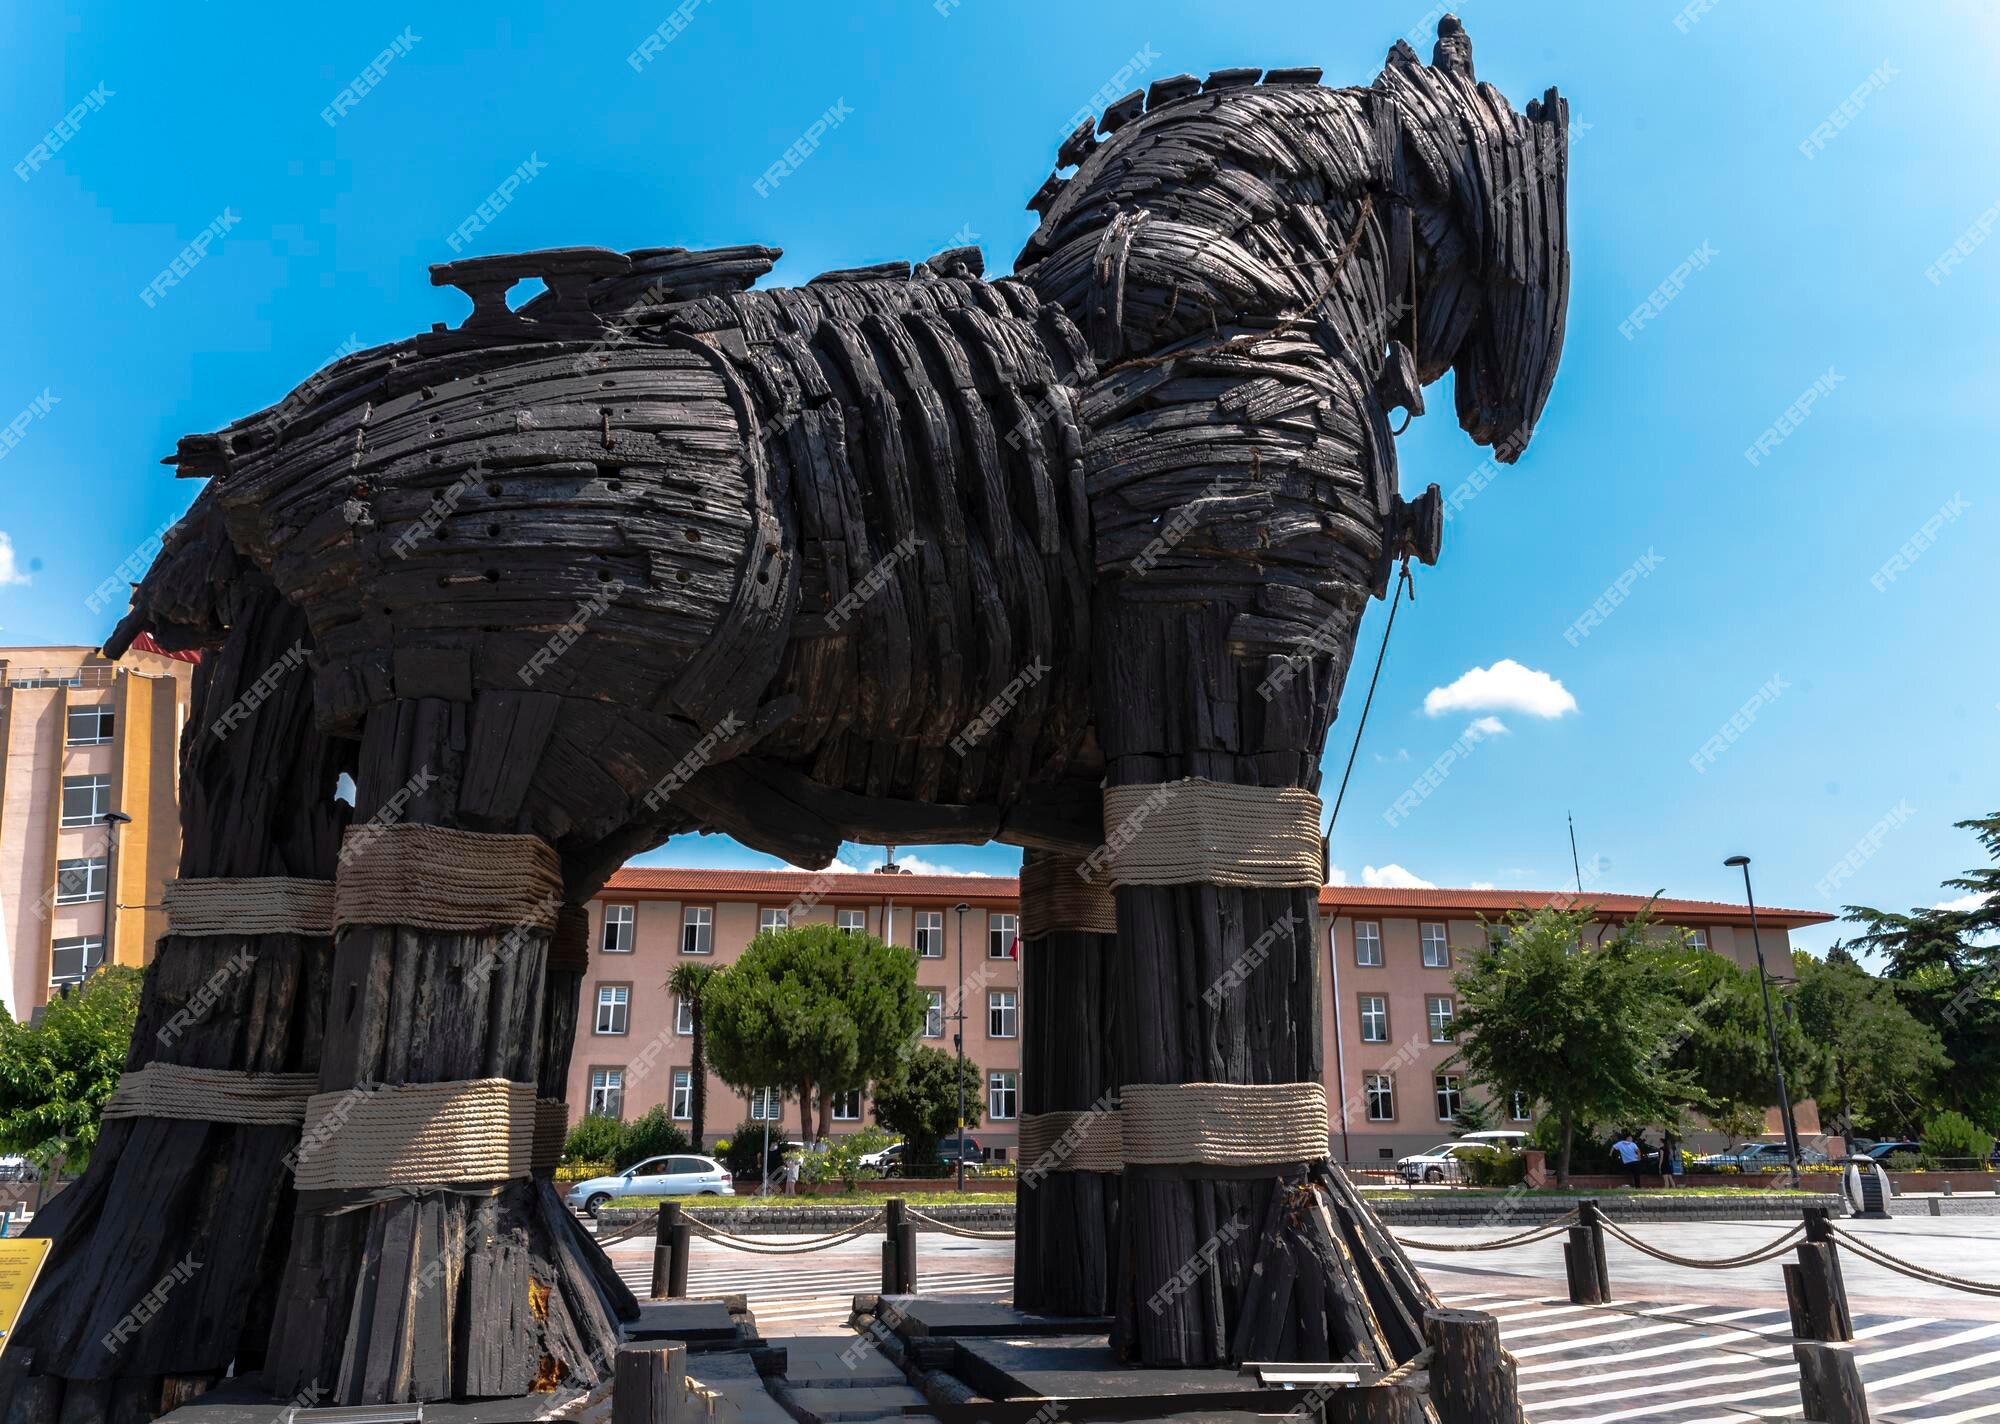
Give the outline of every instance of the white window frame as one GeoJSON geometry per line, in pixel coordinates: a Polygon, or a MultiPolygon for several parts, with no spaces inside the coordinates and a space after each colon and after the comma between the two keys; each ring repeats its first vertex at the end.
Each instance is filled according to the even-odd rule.
{"type": "Polygon", "coordinates": [[[113,741],[115,728],[115,709],[108,703],[68,707],[66,719],[66,746],[106,745],[113,741]],[[77,732],[79,719],[94,723],[94,731],[89,735],[79,736],[77,732]]]}
{"type": "Polygon", "coordinates": [[[714,907],[709,905],[684,905],[680,952],[685,955],[709,955],[713,953],[713,929],[714,907]]]}
{"type": "Polygon", "coordinates": [[[1532,1109],[1526,1093],[1517,1090],[1511,1095],[1510,1106],[1510,1120],[1517,1122],[1529,1122],[1533,1120],[1532,1109]]]}
{"type": "Polygon", "coordinates": [[[630,953],[634,951],[636,935],[636,905],[623,903],[607,903],[604,907],[603,923],[600,938],[600,948],[603,953],[630,953]]]}
{"type": "Polygon", "coordinates": [[[693,1018],[693,1007],[691,1003],[679,996],[674,996],[675,1018],[675,1033],[681,1036],[692,1036],[694,1031],[693,1018]]]}
{"type": "Polygon", "coordinates": [[[921,910],[913,912],[913,940],[919,958],[944,958],[944,933],[943,912],[939,910],[921,910]]]}
{"type": "Polygon", "coordinates": [[[1389,1041],[1389,1013],[1388,996],[1380,994],[1363,994],[1358,997],[1358,1013],[1361,1031],[1361,1041],[1369,1043],[1385,1043],[1389,1041]],[[1371,1021],[1379,1017],[1379,1033],[1370,1033],[1371,1021]]]}
{"type": "Polygon", "coordinates": [[[993,1039],[1013,1039],[1018,1037],[1018,1001],[1014,990],[989,990],[988,1038],[993,1039]]]}
{"type": "Polygon", "coordinates": [[[789,907],[762,907],[759,911],[758,933],[786,930],[790,928],[789,907]]]}
{"type": "Polygon", "coordinates": [[[1691,927],[1688,932],[1692,947],[1699,950],[1708,950],[1710,946],[1708,932],[1705,927],[1691,927]]]}
{"type": "Polygon", "coordinates": [[[761,1122],[780,1122],[782,1118],[783,1100],[779,1089],[771,1086],[751,1090],[749,1120],[761,1122]]]}
{"type": "Polygon", "coordinates": [[[691,1121],[693,1090],[691,1069],[675,1069],[673,1075],[670,1105],[670,1117],[676,1121],[691,1121]]]}
{"type": "Polygon", "coordinates": [[[1441,995],[1426,995],[1426,1018],[1431,1042],[1436,1044],[1453,1042],[1452,1027],[1455,1017],[1455,1003],[1451,996],[1441,995]]]}
{"type": "Polygon", "coordinates": [[[1434,1098],[1439,1122],[1453,1122],[1464,1104],[1462,1075],[1453,1073],[1436,1073],[1434,1077],[1434,1098]]]}
{"type": "Polygon", "coordinates": [[[1369,1072],[1364,1074],[1364,1097],[1367,1119],[1372,1122],[1395,1122],[1394,1082],[1393,1075],[1385,1072],[1369,1072]],[[1377,1112],[1378,1102],[1384,1111],[1377,1112]]]}
{"type": "Polygon", "coordinates": [[[988,959],[1006,960],[1014,958],[1013,950],[1018,941],[1019,927],[1018,915],[1008,913],[988,913],[988,959]]]}
{"type": "Polygon", "coordinates": [[[58,860],[55,905],[92,903],[105,899],[108,885],[107,857],[84,857],[58,860]],[[84,890],[80,893],[62,890],[64,874],[74,875],[81,874],[84,878],[84,890]]]}
{"type": "Polygon", "coordinates": [[[1357,967],[1382,967],[1384,963],[1380,925],[1379,921],[1356,921],[1353,926],[1355,963],[1357,967]]]}
{"type": "Polygon", "coordinates": [[[922,991],[928,999],[923,1037],[933,1039],[940,1039],[944,1038],[945,1008],[944,1002],[945,996],[943,990],[927,989],[922,991]]]}
{"type": "Polygon", "coordinates": [[[85,827],[104,823],[111,809],[110,776],[101,774],[74,777],[64,777],[61,784],[59,807],[59,823],[62,828],[85,827]],[[73,793],[89,793],[90,810],[82,815],[73,815],[69,809],[69,799],[73,793]]]}
{"type": "Polygon", "coordinates": [[[1420,923],[1420,935],[1423,966],[1429,968],[1450,968],[1450,951],[1447,925],[1437,922],[1420,923]]]}
{"type": "Polygon", "coordinates": [[[622,1119],[624,1082],[622,1067],[601,1067],[591,1069],[588,1111],[593,1114],[622,1119]]]}
{"type": "Polygon", "coordinates": [[[832,1121],[843,1122],[859,1121],[861,1117],[862,1097],[860,1090],[831,1093],[830,1114],[832,1121]]]}
{"type": "Polygon", "coordinates": [[[842,908],[836,911],[836,922],[838,930],[848,933],[865,933],[866,923],[866,910],[842,908]]]}
{"type": "Polygon", "coordinates": [[[104,945],[102,936],[78,936],[55,939],[51,946],[50,984],[52,989],[67,984],[81,984],[102,964],[104,945]],[[57,973],[56,954],[80,951],[82,955],[82,970],[74,975],[57,973]]]}
{"type": "Polygon", "coordinates": [[[1008,1121],[1017,1119],[1019,1110],[1018,1093],[1018,1074],[1013,1071],[997,1070],[989,1073],[988,1093],[988,1117],[990,1121],[1008,1121]]]}
{"type": "Polygon", "coordinates": [[[630,984],[599,984],[598,988],[593,1033],[604,1036],[622,1036],[630,1032],[630,984]]]}

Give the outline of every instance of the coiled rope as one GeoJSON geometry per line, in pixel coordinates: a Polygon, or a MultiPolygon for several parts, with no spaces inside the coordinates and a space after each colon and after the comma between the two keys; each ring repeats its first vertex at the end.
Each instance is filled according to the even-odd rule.
{"type": "Polygon", "coordinates": [[[912,1208],[905,1207],[905,1213],[910,1219],[946,1234],[976,1240],[1010,1241],[1015,1239],[1014,1231],[983,1231],[958,1226],[927,1215],[912,1208]]]}
{"type": "Polygon", "coordinates": [[[1687,1257],[1662,1250],[1633,1236],[1608,1218],[1600,1218],[1606,1231],[1630,1247],[1654,1258],[1688,1268],[1714,1270],[1739,1268],[1762,1263],[1784,1253],[1807,1228],[1803,1222],[1790,1228],[1769,1244],[1732,1257],[1708,1259],[1687,1257]]]}
{"type": "Polygon", "coordinates": [[[1846,1230],[1830,1223],[1829,1227],[1839,1244],[1872,1263],[1917,1280],[1985,1296],[2000,1297],[2000,1283],[1983,1282],[1956,1276],[1894,1257],[1846,1230]]]}
{"type": "Polygon", "coordinates": [[[685,1214],[682,1219],[689,1224],[692,1230],[719,1244],[751,1254],[768,1255],[787,1255],[804,1254],[828,1248],[870,1233],[886,1221],[886,1210],[879,1209],[867,1218],[828,1236],[779,1244],[731,1235],[701,1221],[694,1214],[685,1214]]]}
{"type": "Polygon", "coordinates": [[[1500,1249],[1516,1245],[1528,1244],[1560,1233],[1581,1213],[1574,1208],[1552,1221],[1509,1237],[1474,1243],[1441,1243],[1408,1238],[1392,1233],[1392,1237],[1398,1244],[1408,1248],[1442,1252],[1473,1252],[1500,1249]]]}

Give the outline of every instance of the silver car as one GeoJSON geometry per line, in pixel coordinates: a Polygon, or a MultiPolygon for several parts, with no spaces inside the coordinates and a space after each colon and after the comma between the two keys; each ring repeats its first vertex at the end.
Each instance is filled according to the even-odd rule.
{"type": "Polygon", "coordinates": [[[700,1195],[732,1196],[735,1192],[729,1172],[712,1158],[688,1154],[651,1158],[615,1175],[589,1179],[573,1183],[565,1199],[569,1206],[596,1216],[602,1207],[619,1198],[700,1195]]]}

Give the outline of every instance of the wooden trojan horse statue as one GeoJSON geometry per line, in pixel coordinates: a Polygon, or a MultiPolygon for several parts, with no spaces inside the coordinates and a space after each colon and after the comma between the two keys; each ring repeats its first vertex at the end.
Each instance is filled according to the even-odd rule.
{"type": "Polygon", "coordinates": [[[580,909],[624,858],[681,831],[718,831],[807,867],[827,864],[843,840],[1024,845],[1028,1060],[1020,1292],[1027,1306],[1115,1312],[1122,1347],[1145,1363],[1409,1358],[1423,1286],[1326,1159],[1312,912],[1323,869],[1317,770],[1362,610],[1400,558],[1436,556],[1438,499],[1400,500],[1388,416],[1451,368],[1463,427],[1507,461],[1522,451],[1554,378],[1567,286],[1564,105],[1552,93],[1521,116],[1474,77],[1468,40],[1447,18],[1431,66],[1400,43],[1370,89],[1324,89],[1310,70],[1163,79],[1072,134],[1033,205],[1044,219],[1009,279],[983,281],[975,249],[753,291],[775,250],[579,249],[459,261],[433,270],[474,302],[464,325],[344,357],[275,406],[179,447],[178,474],[207,480],[110,643],[207,648],[203,714],[187,731],[186,856],[124,1081],[88,1174],[36,1227],[58,1240],[48,1285],[5,1356],[2,1419],[133,1419],[229,1370],[258,1371],[275,1395],[338,1404],[501,1395],[602,1380],[632,1301],[549,1183],[583,966],[580,909]],[[507,289],[532,276],[549,290],[511,311],[507,289]],[[352,814],[331,799],[340,772],[355,783],[352,814]]]}

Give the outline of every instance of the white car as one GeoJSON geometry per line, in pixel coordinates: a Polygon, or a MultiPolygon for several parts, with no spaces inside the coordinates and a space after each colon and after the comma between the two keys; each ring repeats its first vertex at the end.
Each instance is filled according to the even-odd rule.
{"type": "Polygon", "coordinates": [[[615,1175],[594,1178],[573,1183],[566,1197],[566,1203],[595,1217],[603,1206],[618,1198],[698,1195],[733,1196],[735,1192],[729,1172],[714,1159],[693,1154],[651,1158],[615,1175]]]}
{"type": "Polygon", "coordinates": [[[1527,1133],[1517,1130],[1493,1130],[1471,1133],[1455,1141],[1437,1145],[1422,1152],[1397,1159],[1398,1174],[1406,1181],[1436,1183],[1461,1180],[1463,1171],[1457,1159],[1471,1149],[1490,1148],[1517,1151],[1525,1144],[1527,1133]]]}
{"type": "Polygon", "coordinates": [[[858,1162],[862,1168],[886,1171],[889,1164],[900,1158],[903,1143],[898,1141],[874,1152],[862,1155],[858,1162]]]}

